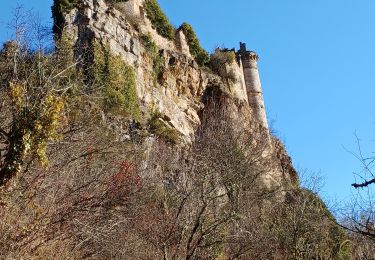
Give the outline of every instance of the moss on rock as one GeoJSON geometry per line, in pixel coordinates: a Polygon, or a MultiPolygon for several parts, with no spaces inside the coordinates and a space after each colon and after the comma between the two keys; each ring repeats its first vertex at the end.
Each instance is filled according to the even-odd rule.
{"type": "Polygon", "coordinates": [[[94,44],[94,60],[93,67],[91,70],[91,79],[94,80],[94,84],[101,86],[103,97],[103,105],[106,110],[118,113],[125,113],[129,115],[134,119],[139,120],[141,115],[136,89],[136,75],[133,67],[125,63],[120,56],[115,56],[110,53],[108,47],[95,43],[94,44]]]}
{"type": "Polygon", "coordinates": [[[156,81],[164,71],[165,69],[165,61],[164,56],[160,55],[159,50],[156,44],[150,35],[141,35],[140,39],[143,46],[144,46],[146,53],[152,61],[154,78],[155,80],[156,81]]]}

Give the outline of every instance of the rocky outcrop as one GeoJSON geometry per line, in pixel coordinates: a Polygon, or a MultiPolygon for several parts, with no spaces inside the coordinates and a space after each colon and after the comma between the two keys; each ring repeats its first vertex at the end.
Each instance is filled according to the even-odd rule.
{"type": "Polygon", "coordinates": [[[136,73],[137,83],[137,93],[143,114],[146,118],[154,109],[163,115],[163,123],[174,129],[179,133],[184,144],[188,144],[193,141],[198,127],[201,123],[200,113],[204,108],[203,97],[208,87],[217,85],[226,93],[226,97],[230,102],[230,118],[237,121],[238,131],[249,129],[255,133],[256,138],[265,140],[264,157],[268,157],[277,162],[277,166],[273,167],[265,179],[267,185],[279,184],[284,180],[290,183],[291,177],[287,175],[295,173],[286,153],[281,143],[272,141],[268,132],[265,114],[262,123],[258,119],[259,111],[254,110],[249,103],[248,95],[249,89],[246,88],[246,79],[240,56],[233,62],[224,65],[225,73],[231,77],[219,76],[213,73],[209,69],[200,67],[189,53],[189,48],[182,30],[176,31],[176,42],[169,40],[159,35],[148,20],[142,7],[143,0],[131,0],[118,5],[110,5],[102,0],[83,0],[78,9],[74,9],[65,15],[66,26],[63,32],[70,35],[74,42],[77,58],[84,57],[85,52],[90,51],[93,42],[97,42],[108,47],[112,55],[119,55],[125,62],[133,67],[136,73]],[[154,65],[147,49],[142,42],[142,37],[146,35],[153,40],[159,50],[163,68],[161,73],[155,76],[154,65]]]}
{"type": "MultiPolygon", "coordinates": [[[[142,29],[132,27],[129,20],[135,18],[125,16],[122,12],[100,0],[84,0],[79,9],[75,9],[66,15],[66,26],[63,32],[73,36],[75,43],[77,56],[81,56],[93,40],[97,40],[109,46],[111,52],[115,55],[120,55],[123,60],[134,67],[137,75],[137,94],[145,115],[151,107],[164,115],[170,125],[178,131],[186,142],[190,142],[199,123],[198,112],[201,108],[200,98],[209,81],[218,77],[202,70],[190,56],[178,51],[173,42],[167,40],[160,36],[152,37],[157,34],[145,17],[142,29]],[[153,75],[153,65],[144,47],[140,42],[141,35],[150,35],[159,49],[164,61],[164,71],[159,79],[159,83],[155,84],[155,75],[153,75]]],[[[181,42],[185,38],[180,31],[180,43],[186,53],[187,47],[186,42],[181,42]]]]}

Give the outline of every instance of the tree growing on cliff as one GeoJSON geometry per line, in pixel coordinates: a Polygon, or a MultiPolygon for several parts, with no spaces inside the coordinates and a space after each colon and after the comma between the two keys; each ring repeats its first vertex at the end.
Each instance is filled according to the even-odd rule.
{"type": "Polygon", "coordinates": [[[1,104],[0,108],[2,120],[0,124],[0,185],[6,184],[14,175],[18,173],[27,162],[37,159],[43,165],[48,164],[47,153],[48,143],[59,140],[59,130],[63,124],[65,100],[64,95],[71,86],[67,80],[72,75],[71,68],[75,65],[71,59],[67,64],[67,56],[60,60],[61,55],[44,55],[42,42],[45,35],[40,24],[31,22],[32,28],[27,27],[31,24],[26,22],[27,17],[22,14],[22,9],[18,8],[16,12],[12,23],[15,33],[15,40],[6,42],[2,50],[0,59],[2,74],[0,94],[1,104]],[[25,36],[26,32],[33,36],[34,45],[28,44],[25,36]],[[32,50],[32,46],[36,46],[37,50],[32,50]]]}

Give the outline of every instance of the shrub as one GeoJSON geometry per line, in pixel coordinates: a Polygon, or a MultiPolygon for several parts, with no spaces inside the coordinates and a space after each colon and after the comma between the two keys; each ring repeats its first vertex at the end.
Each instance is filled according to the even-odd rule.
{"type": "Polygon", "coordinates": [[[151,22],[153,27],[158,33],[160,35],[170,40],[174,40],[174,33],[175,31],[169,20],[163,12],[160,7],[157,1],[158,0],[146,0],[144,4],[144,7],[148,18],[151,22]]]}
{"type": "MultiPolygon", "coordinates": [[[[4,160],[0,162],[0,187],[21,171],[25,161],[31,157],[36,159],[40,162],[42,166],[47,166],[48,162],[47,151],[48,142],[58,141],[60,137],[59,132],[63,124],[62,119],[64,116],[64,109],[65,103],[63,97],[59,96],[51,91],[47,91],[47,93],[43,93],[43,98],[30,87],[15,81],[10,81],[8,88],[9,105],[12,112],[12,127],[9,131],[8,136],[10,136],[7,146],[7,148],[3,150],[7,152],[4,160]]],[[[30,78],[28,84],[33,84],[34,79],[30,78]]]]}
{"type": "Polygon", "coordinates": [[[117,107],[131,114],[134,118],[139,119],[140,117],[140,112],[138,100],[136,90],[136,76],[133,68],[123,62],[119,56],[110,57],[108,69],[108,84],[105,89],[106,95],[106,105],[109,107],[117,107]]]}
{"type": "Polygon", "coordinates": [[[227,64],[232,65],[235,60],[235,53],[232,51],[228,51],[217,48],[213,54],[211,55],[210,62],[211,67],[213,70],[217,70],[217,67],[221,67],[227,64]]]}
{"type": "Polygon", "coordinates": [[[215,51],[211,56],[210,61],[210,67],[214,73],[218,74],[221,77],[225,79],[229,79],[235,83],[237,79],[235,74],[233,70],[231,70],[227,71],[226,65],[230,65],[234,63],[235,61],[235,52],[231,51],[222,50],[218,48],[215,51]]]}
{"type": "Polygon", "coordinates": [[[192,26],[186,23],[183,23],[180,28],[180,30],[182,30],[185,35],[188,44],[190,49],[190,52],[192,55],[196,60],[199,65],[204,65],[208,63],[210,59],[209,55],[201,46],[199,40],[196,35],[194,31],[192,26]]]}
{"type": "Polygon", "coordinates": [[[95,59],[92,71],[92,78],[96,84],[103,86],[104,104],[105,109],[120,113],[124,112],[138,120],[140,119],[140,111],[138,99],[136,91],[136,75],[133,68],[122,60],[120,56],[115,56],[111,55],[106,47],[98,44],[94,44],[94,55],[95,59]]]}
{"type": "Polygon", "coordinates": [[[128,6],[123,4],[124,2],[128,2],[126,1],[115,1],[113,2],[109,2],[111,6],[118,10],[122,15],[125,20],[137,31],[140,32],[140,27],[143,23],[144,25],[144,20],[143,16],[135,14],[132,9],[129,9],[128,6]]]}
{"type": "Polygon", "coordinates": [[[229,64],[233,64],[234,60],[235,62],[236,55],[235,57],[235,52],[233,51],[226,51],[224,52],[226,59],[226,60],[229,64]]]}
{"type": "Polygon", "coordinates": [[[167,125],[162,119],[163,115],[159,112],[153,111],[151,113],[151,117],[148,123],[151,134],[152,133],[156,135],[173,144],[177,144],[178,143],[180,139],[179,135],[176,130],[167,125]]]}
{"type": "Polygon", "coordinates": [[[54,20],[53,31],[56,34],[60,34],[64,26],[65,21],[63,15],[70,12],[74,8],[78,7],[80,0],[54,0],[53,6],[51,7],[52,11],[52,16],[54,20]]]}
{"type": "Polygon", "coordinates": [[[150,35],[141,35],[140,39],[146,51],[147,55],[151,58],[153,63],[153,68],[154,78],[156,81],[163,72],[164,72],[165,66],[165,61],[164,57],[160,55],[159,50],[155,43],[150,35]]]}

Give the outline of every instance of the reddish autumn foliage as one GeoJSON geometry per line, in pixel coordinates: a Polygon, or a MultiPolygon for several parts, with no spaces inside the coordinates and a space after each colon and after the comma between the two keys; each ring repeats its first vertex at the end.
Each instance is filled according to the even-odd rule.
{"type": "Polygon", "coordinates": [[[118,164],[117,169],[118,167],[118,172],[111,177],[108,183],[108,187],[107,194],[110,199],[114,200],[114,202],[119,201],[125,200],[136,191],[141,187],[141,179],[137,172],[137,167],[131,162],[126,160],[118,164]]]}

